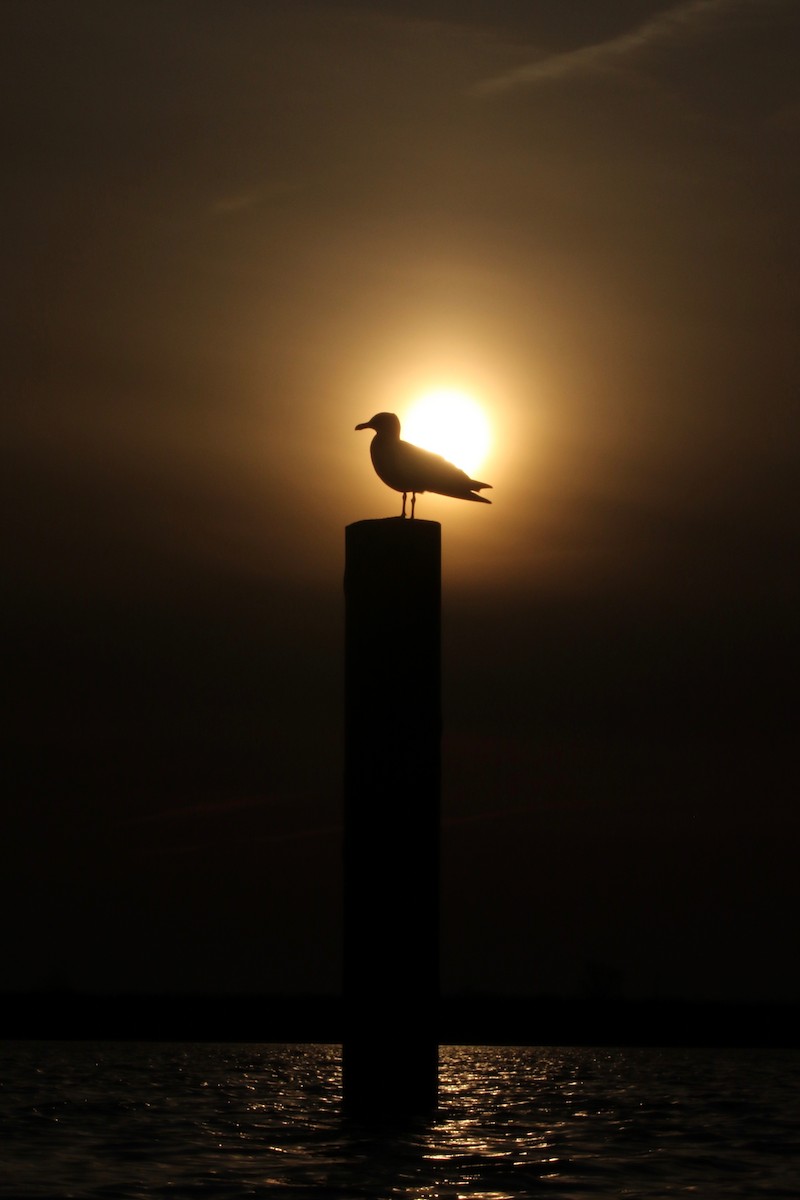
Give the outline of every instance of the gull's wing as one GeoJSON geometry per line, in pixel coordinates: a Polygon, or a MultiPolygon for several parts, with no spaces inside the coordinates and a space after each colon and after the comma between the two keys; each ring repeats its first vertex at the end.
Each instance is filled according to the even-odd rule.
{"type": "Polygon", "coordinates": [[[378,474],[387,485],[401,492],[432,492],[452,497],[491,503],[483,497],[473,493],[479,489],[491,486],[472,479],[462,470],[450,463],[441,456],[401,440],[397,440],[385,446],[375,446],[374,464],[378,474]]]}

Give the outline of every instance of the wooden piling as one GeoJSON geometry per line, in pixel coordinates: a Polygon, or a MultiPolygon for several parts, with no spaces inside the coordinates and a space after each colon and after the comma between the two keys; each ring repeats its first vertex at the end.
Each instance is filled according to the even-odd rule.
{"type": "Polygon", "coordinates": [[[344,932],[345,1034],[343,1048],[344,1107],[351,1115],[378,1119],[429,1115],[436,1108],[438,1077],[437,1011],[438,991],[441,686],[440,680],[441,528],[437,522],[394,518],[358,522],[346,528],[344,932]]]}

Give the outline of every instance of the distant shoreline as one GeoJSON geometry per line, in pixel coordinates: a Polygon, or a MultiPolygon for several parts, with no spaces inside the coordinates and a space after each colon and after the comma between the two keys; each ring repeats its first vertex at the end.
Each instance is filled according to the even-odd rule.
{"type": "MultiPolygon", "coordinates": [[[[731,1003],[670,999],[470,996],[442,998],[436,1022],[440,1044],[485,1045],[688,1046],[774,1048],[793,1048],[800,1045],[800,1003],[731,1003]]],[[[341,1043],[345,1010],[340,996],[313,996],[86,994],[65,990],[0,993],[0,1036],[16,1040],[95,1040],[320,1043],[341,1043]]],[[[390,1000],[376,1007],[376,1029],[386,1031],[401,1017],[390,1000]]]]}

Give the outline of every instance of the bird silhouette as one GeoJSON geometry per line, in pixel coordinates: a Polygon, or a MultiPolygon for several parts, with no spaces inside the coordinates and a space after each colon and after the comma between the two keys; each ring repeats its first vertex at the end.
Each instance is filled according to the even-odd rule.
{"type": "Polygon", "coordinates": [[[406,517],[407,494],[411,492],[411,517],[413,520],[417,493],[431,492],[455,498],[484,503],[492,503],[488,499],[475,493],[480,489],[491,488],[490,484],[471,479],[465,472],[438,455],[402,440],[400,436],[401,425],[396,413],[381,412],[375,415],[369,421],[356,425],[355,430],[372,429],[376,432],[370,446],[372,462],[377,475],[389,487],[402,493],[403,501],[401,516],[406,517]]]}

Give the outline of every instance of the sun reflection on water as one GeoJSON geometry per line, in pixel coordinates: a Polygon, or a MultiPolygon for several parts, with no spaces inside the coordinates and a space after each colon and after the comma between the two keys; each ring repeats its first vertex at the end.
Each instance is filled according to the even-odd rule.
{"type": "Polygon", "coordinates": [[[114,1195],[197,1194],[227,1200],[246,1194],[366,1196],[373,1200],[526,1200],[544,1190],[578,1200],[625,1195],[651,1200],[691,1191],[728,1200],[752,1200],[752,1195],[800,1195],[796,1112],[800,1103],[800,1055],[758,1053],[757,1057],[698,1051],[444,1047],[440,1056],[440,1109],[435,1119],[410,1125],[364,1126],[343,1119],[339,1046],[144,1045],[108,1044],[101,1048],[32,1045],[7,1053],[4,1085],[0,1092],[0,1121],[12,1134],[4,1139],[5,1195],[79,1195],[88,1200],[114,1195]]]}

